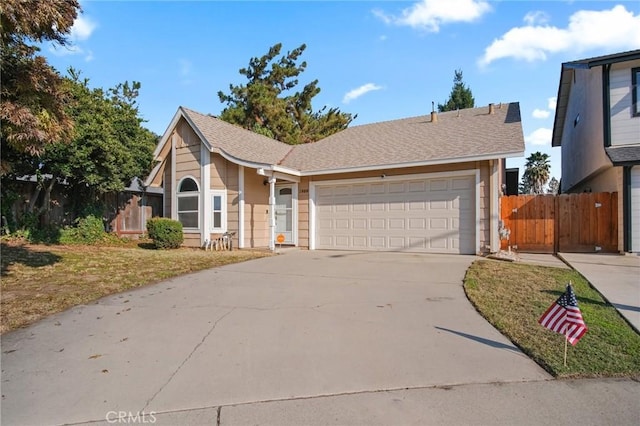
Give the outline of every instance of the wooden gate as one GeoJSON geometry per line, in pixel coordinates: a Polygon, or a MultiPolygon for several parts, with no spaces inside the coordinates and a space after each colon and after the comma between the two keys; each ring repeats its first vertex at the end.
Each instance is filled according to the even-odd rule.
{"type": "Polygon", "coordinates": [[[617,193],[613,193],[591,193],[552,195],[522,195],[501,197],[501,217],[504,227],[510,231],[510,239],[501,241],[501,248],[506,249],[508,245],[521,252],[542,253],[571,252],[618,252],[617,193]]]}

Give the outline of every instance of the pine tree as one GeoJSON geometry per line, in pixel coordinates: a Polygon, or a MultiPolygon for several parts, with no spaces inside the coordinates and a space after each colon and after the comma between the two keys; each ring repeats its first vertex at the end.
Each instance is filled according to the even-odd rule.
{"type": "Polygon", "coordinates": [[[438,111],[441,112],[467,108],[473,108],[475,105],[475,101],[471,89],[467,87],[463,81],[463,74],[462,70],[456,70],[454,74],[454,84],[448,100],[443,104],[438,104],[438,111]]]}
{"type": "Polygon", "coordinates": [[[298,77],[306,68],[306,62],[298,62],[306,47],[305,43],[277,59],[283,45],[279,43],[270,48],[267,54],[259,58],[251,58],[248,68],[241,68],[238,72],[249,80],[245,85],[229,85],[230,93],[217,92],[221,103],[226,103],[226,108],[221,112],[220,119],[289,144],[314,142],[346,128],[357,117],[341,111],[337,108],[323,108],[315,112],[312,107],[312,100],[321,90],[318,86],[318,80],[314,80],[303,87],[301,91],[295,91],[298,84],[298,77]]]}

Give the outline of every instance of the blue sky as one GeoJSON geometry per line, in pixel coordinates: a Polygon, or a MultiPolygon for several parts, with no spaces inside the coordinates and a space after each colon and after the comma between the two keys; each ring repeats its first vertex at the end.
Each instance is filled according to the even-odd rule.
{"type": "Polygon", "coordinates": [[[522,167],[527,155],[538,150],[551,155],[552,175],[560,179],[560,149],[550,147],[561,62],[640,48],[640,1],[507,1],[459,0],[361,1],[82,1],[83,11],[74,24],[68,47],[44,45],[41,52],[63,75],[70,66],[80,70],[93,87],[108,88],[125,81],[139,81],[142,85],[139,100],[140,111],[149,129],[161,136],[180,105],[205,113],[219,114],[223,109],[216,92],[228,90],[229,85],[246,83],[238,72],[251,58],[265,55],[269,47],[281,41],[285,52],[305,43],[307,47],[302,57],[308,65],[300,80],[301,85],[318,78],[321,92],[314,100],[314,110],[326,105],[359,115],[352,126],[430,113],[432,104],[442,103],[449,97],[455,69],[462,69],[465,83],[471,88],[478,107],[492,103],[520,102],[526,146],[525,157],[507,160],[507,167],[522,167]]]}

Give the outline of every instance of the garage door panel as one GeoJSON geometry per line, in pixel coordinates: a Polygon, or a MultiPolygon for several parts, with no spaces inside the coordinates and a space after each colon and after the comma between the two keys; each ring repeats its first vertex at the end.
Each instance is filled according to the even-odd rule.
{"type": "Polygon", "coordinates": [[[420,179],[410,178],[400,181],[330,185],[325,188],[320,184],[316,190],[317,220],[316,239],[319,248],[333,249],[382,250],[397,250],[450,253],[475,253],[475,177],[470,175],[452,178],[420,179]]]}

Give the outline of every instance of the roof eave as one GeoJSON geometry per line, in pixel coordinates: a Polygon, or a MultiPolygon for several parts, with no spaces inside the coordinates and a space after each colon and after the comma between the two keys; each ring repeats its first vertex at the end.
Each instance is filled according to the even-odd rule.
{"type": "Polygon", "coordinates": [[[520,150],[510,152],[471,156],[467,157],[458,157],[419,161],[413,162],[393,163],[389,164],[377,164],[364,166],[336,168],[308,171],[302,171],[300,176],[314,176],[332,174],[353,173],[380,170],[387,170],[403,168],[427,166],[458,163],[478,161],[495,160],[499,159],[520,157],[524,156],[524,150],[520,150]]]}

